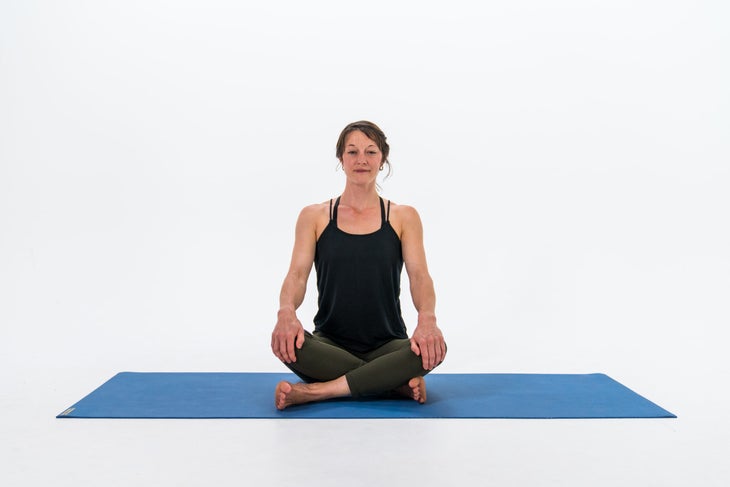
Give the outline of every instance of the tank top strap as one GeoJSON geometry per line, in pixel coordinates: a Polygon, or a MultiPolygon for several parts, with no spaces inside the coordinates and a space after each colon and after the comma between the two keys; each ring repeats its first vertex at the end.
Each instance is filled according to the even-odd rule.
{"type": "Polygon", "coordinates": [[[387,220],[385,209],[384,201],[383,201],[382,197],[379,197],[381,214],[381,225],[385,225],[384,224],[387,220]]]}
{"type": "Polygon", "coordinates": [[[335,201],[334,208],[332,208],[332,200],[330,200],[330,220],[336,222],[338,209],[340,202],[340,197],[336,197],[338,198],[335,201]]]}
{"type": "Polygon", "coordinates": [[[389,222],[389,216],[390,212],[391,200],[388,200],[386,212],[385,218],[386,222],[389,222]]]}

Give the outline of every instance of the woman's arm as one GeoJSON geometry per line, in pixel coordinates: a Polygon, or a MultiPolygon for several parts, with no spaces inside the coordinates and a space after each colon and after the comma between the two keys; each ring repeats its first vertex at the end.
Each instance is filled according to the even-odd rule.
{"type": "Polygon", "coordinates": [[[410,289],[413,302],[418,314],[418,322],[411,339],[411,349],[423,359],[423,369],[431,370],[442,362],[446,354],[446,346],[442,333],[436,324],[435,305],[435,292],[433,282],[428,270],[423,240],[423,229],[420,217],[414,208],[407,206],[398,206],[399,217],[401,225],[401,241],[404,260],[410,283],[410,289]]]}
{"type": "Polygon", "coordinates": [[[300,213],[296,225],[295,240],[290,267],[282,286],[280,294],[280,306],[277,316],[277,322],[272,333],[271,345],[273,353],[281,360],[286,363],[296,362],[295,347],[300,350],[304,341],[304,329],[296,315],[296,311],[303,301],[306,291],[307,281],[313,264],[316,241],[316,223],[320,205],[313,205],[303,209],[300,213]]]}

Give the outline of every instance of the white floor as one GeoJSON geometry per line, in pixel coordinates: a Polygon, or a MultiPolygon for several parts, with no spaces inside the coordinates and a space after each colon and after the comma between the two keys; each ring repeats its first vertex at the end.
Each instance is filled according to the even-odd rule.
{"type": "Polygon", "coordinates": [[[652,388],[660,399],[649,397],[680,416],[676,419],[634,420],[81,420],[57,419],[53,417],[108,377],[99,372],[24,368],[4,382],[2,428],[0,484],[8,486],[161,485],[273,485],[390,485],[412,483],[416,485],[559,485],[726,486],[730,480],[728,464],[730,425],[726,412],[727,401],[717,389],[726,386],[728,377],[688,374],[684,377],[662,377],[652,388]]]}

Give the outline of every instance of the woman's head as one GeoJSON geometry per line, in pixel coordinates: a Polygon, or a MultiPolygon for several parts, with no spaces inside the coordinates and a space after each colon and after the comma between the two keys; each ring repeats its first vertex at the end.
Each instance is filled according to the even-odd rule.
{"type": "Polygon", "coordinates": [[[336,149],[336,156],[342,163],[348,136],[355,131],[360,131],[368,138],[373,141],[378,148],[382,155],[382,165],[388,165],[388,175],[390,172],[390,164],[388,159],[389,151],[389,147],[386,136],[380,128],[374,123],[367,121],[359,121],[348,124],[342,131],[337,142],[336,149]]]}

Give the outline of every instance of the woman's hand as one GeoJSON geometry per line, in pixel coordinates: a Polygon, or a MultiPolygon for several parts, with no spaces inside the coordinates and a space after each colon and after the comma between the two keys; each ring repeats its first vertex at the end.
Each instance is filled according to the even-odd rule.
{"type": "Polygon", "coordinates": [[[423,368],[427,370],[432,370],[444,360],[446,353],[446,346],[444,338],[441,331],[436,324],[435,316],[422,317],[419,315],[418,324],[410,340],[411,344],[411,348],[414,353],[422,358],[423,368]]]}
{"type": "Polygon", "coordinates": [[[274,355],[283,362],[288,364],[296,361],[295,347],[300,350],[303,345],[305,336],[303,326],[297,317],[295,311],[283,309],[279,311],[276,325],[272,333],[271,345],[274,355]]]}

